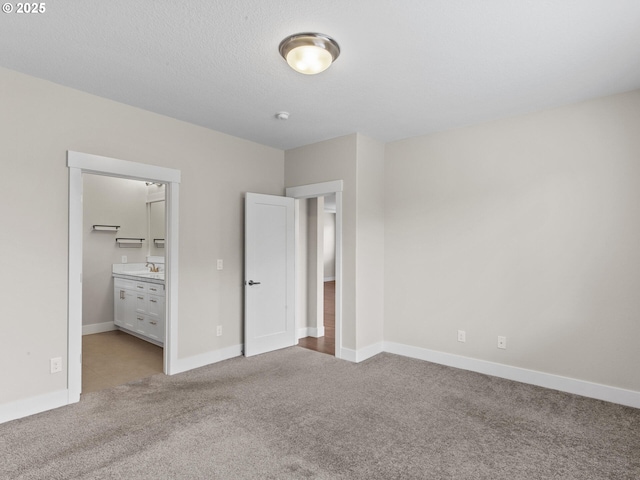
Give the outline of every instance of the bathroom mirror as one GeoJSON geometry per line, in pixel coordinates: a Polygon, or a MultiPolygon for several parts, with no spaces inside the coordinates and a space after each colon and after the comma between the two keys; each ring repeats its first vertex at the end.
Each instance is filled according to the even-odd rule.
{"type": "Polygon", "coordinates": [[[165,257],[165,240],[166,236],[165,213],[165,189],[163,184],[147,183],[147,225],[148,251],[147,255],[165,257]]]}
{"type": "Polygon", "coordinates": [[[149,228],[150,232],[149,237],[149,243],[150,249],[149,254],[155,256],[164,256],[165,226],[165,200],[150,203],[148,211],[149,213],[149,228]]]}

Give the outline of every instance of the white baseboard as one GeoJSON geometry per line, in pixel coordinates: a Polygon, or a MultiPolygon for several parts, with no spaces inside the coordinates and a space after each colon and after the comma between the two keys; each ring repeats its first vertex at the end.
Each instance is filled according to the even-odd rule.
{"type": "Polygon", "coordinates": [[[391,353],[476,372],[574,394],[619,404],[636,408],[640,408],[640,392],[618,388],[531,370],[432,350],[391,342],[384,342],[384,351],[391,353]]]}
{"type": "Polygon", "coordinates": [[[171,370],[168,375],[172,375],[215,363],[242,355],[243,344],[233,346],[181,359],[179,358],[171,363],[171,370]]]}
{"type": "Polygon", "coordinates": [[[325,335],[325,331],[324,326],[316,328],[310,327],[308,329],[309,336],[316,338],[322,337],[325,335]]]}
{"type": "Polygon", "coordinates": [[[32,415],[64,406],[74,402],[69,401],[69,391],[65,389],[45,394],[35,396],[0,405],[0,423],[2,423],[32,415]]]}
{"type": "Polygon", "coordinates": [[[344,348],[340,348],[339,351],[339,355],[335,355],[339,358],[353,363],[356,363],[357,353],[355,350],[344,348]]]}
{"type": "Polygon", "coordinates": [[[116,330],[117,328],[112,320],[111,322],[106,322],[94,324],[82,325],[82,336],[87,335],[101,333],[116,330]]]}
{"type": "Polygon", "coordinates": [[[325,333],[324,327],[320,327],[316,328],[312,327],[305,327],[298,329],[298,339],[308,337],[312,337],[316,338],[323,337],[325,333]]]}
{"type": "Polygon", "coordinates": [[[345,348],[340,348],[340,357],[341,359],[355,363],[358,363],[368,359],[384,351],[384,344],[381,342],[362,348],[358,350],[354,350],[345,348]]]}
{"type": "Polygon", "coordinates": [[[304,328],[299,328],[297,332],[297,337],[298,339],[305,338],[309,336],[308,329],[307,327],[302,327],[304,328]]]}
{"type": "MultiPolygon", "coordinates": [[[[36,396],[0,405],[0,423],[6,422],[61,407],[78,401],[79,400],[70,398],[69,390],[66,389],[50,393],[36,396]]],[[[178,360],[172,363],[172,370],[169,375],[176,374],[242,355],[242,345],[237,345],[219,350],[198,355],[178,360]]]]}
{"type": "Polygon", "coordinates": [[[336,279],[335,275],[330,277],[324,277],[324,282],[335,281],[336,279]]]}

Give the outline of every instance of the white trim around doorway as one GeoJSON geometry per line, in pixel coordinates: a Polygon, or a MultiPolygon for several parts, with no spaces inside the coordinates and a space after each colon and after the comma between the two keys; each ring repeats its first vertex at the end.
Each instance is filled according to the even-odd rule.
{"type": "Polygon", "coordinates": [[[336,289],[335,306],[335,358],[350,359],[347,351],[342,346],[342,287],[343,283],[342,272],[342,259],[343,255],[342,236],[342,222],[343,180],[333,181],[292,187],[286,188],[286,196],[298,199],[313,198],[322,196],[335,194],[336,198],[336,247],[335,270],[336,289]]]}
{"type": "Polygon", "coordinates": [[[69,169],[69,266],[68,289],[68,404],[79,402],[81,390],[82,318],[82,245],[83,239],[82,174],[85,173],[132,179],[152,181],[166,184],[167,205],[166,212],[167,237],[166,242],[166,273],[165,280],[167,293],[166,312],[166,339],[164,347],[164,372],[169,375],[174,373],[173,368],[177,361],[178,288],[178,224],[180,171],[173,169],[72,151],[68,151],[67,162],[69,169]]]}

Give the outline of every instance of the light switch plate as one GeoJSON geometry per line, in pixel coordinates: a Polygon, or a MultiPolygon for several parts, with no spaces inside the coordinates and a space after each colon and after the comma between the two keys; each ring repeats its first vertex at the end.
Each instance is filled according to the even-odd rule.
{"type": "Polygon", "coordinates": [[[218,259],[217,262],[217,270],[223,270],[223,261],[222,259],[218,259]]]}

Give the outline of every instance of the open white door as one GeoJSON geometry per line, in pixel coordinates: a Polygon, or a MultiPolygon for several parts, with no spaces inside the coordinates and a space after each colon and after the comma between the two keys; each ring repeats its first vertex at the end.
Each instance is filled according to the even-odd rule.
{"type": "Polygon", "coordinates": [[[247,193],[245,204],[245,294],[244,351],[246,357],[292,346],[296,343],[294,298],[295,300],[295,241],[294,198],[251,193],[247,193]]]}

